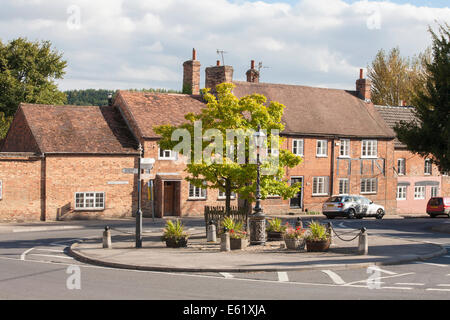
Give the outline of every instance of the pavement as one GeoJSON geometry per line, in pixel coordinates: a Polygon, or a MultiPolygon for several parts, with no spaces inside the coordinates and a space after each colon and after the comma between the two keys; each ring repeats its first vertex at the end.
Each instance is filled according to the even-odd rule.
{"type": "MultiPolygon", "coordinates": [[[[358,237],[354,241],[343,241],[338,238],[333,238],[333,243],[328,252],[317,253],[289,250],[282,247],[282,242],[267,242],[265,246],[250,246],[244,250],[234,250],[230,252],[220,252],[220,243],[210,244],[206,242],[205,227],[198,227],[187,230],[191,235],[187,248],[166,248],[165,243],[160,241],[161,231],[148,233],[143,238],[143,247],[136,250],[133,235],[120,233],[113,231],[112,240],[112,249],[102,249],[102,238],[94,238],[75,243],[70,248],[69,252],[71,256],[85,263],[115,268],[151,271],[182,272],[271,272],[333,268],[345,269],[358,268],[366,268],[373,265],[392,265],[426,260],[446,254],[447,250],[440,245],[416,240],[369,234],[369,250],[368,255],[357,255],[358,237]]],[[[348,234],[340,236],[347,240],[352,238],[357,234],[348,234]]],[[[339,230],[338,233],[345,232],[350,230],[339,230]]]]}

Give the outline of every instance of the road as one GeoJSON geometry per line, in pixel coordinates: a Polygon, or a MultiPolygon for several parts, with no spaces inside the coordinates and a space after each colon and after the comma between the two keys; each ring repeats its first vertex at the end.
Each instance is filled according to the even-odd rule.
{"type": "MultiPolygon", "coordinates": [[[[427,231],[433,224],[446,223],[446,219],[391,219],[380,220],[370,219],[358,220],[332,219],[335,228],[345,230],[364,226],[373,234],[381,234],[393,237],[412,238],[443,245],[449,249],[449,254],[430,260],[402,265],[386,266],[376,270],[358,269],[344,269],[258,273],[217,273],[201,274],[149,272],[113,269],[87,265],[75,260],[66,253],[69,245],[79,239],[99,237],[106,222],[81,222],[40,227],[0,228],[0,299],[176,299],[229,300],[252,299],[256,300],[297,299],[340,299],[347,300],[370,299],[450,299],[450,234],[441,234],[427,231]],[[79,283],[72,276],[80,274],[79,283]]],[[[134,225],[132,221],[108,221],[107,223],[117,229],[132,233],[134,225]]],[[[158,229],[162,226],[161,222],[153,223],[150,219],[144,221],[144,230],[158,229]]],[[[187,227],[197,227],[201,225],[201,221],[186,221],[187,227]]]]}

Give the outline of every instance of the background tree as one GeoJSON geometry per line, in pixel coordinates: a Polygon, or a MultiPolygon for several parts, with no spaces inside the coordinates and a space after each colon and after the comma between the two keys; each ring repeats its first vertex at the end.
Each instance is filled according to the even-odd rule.
{"type": "MultiPolygon", "coordinates": [[[[0,112],[3,112],[6,117],[13,116],[18,107],[21,102],[49,104],[63,104],[66,100],[65,94],[59,91],[54,81],[63,77],[65,68],[67,64],[66,61],[62,60],[62,55],[56,51],[51,49],[51,44],[49,41],[35,42],[30,42],[23,38],[19,38],[4,44],[0,41],[0,112]]],[[[3,127],[0,131],[5,131],[3,127]]]]}
{"type": "MultiPolygon", "coordinates": [[[[162,149],[173,149],[179,142],[170,140],[175,129],[186,129],[191,135],[191,147],[194,143],[194,125],[195,121],[201,121],[203,134],[210,129],[217,129],[220,133],[224,145],[221,149],[223,155],[227,154],[227,150],[233,150],[234,156],[238,149],[225,145],[227,129],[244,130],[255,130],[259,124],[262,130],[267,130],[268,150],[276,146],[271,146],[271,129],[282,131],[285,127],[281,122],[284,106],[276,102],[266,103],[266,98],[258,94],[253,94],[239,99],[232,94],[233,84],[225,83],[217,86],[217,97],[204,90],[204,99],[208,102],[200,114],[189,113],[185,117],[187,123],[178,126],[168,125],[157,126],[153,129],[162,137],[159,144],[162,149]]],[[[203,157],[201,163],[189,162],[186,169],[190,176],[186,179],[196,187],[203,188],[217,189],[225,193],[226,199],[226,212],[230,213],[231,193],[239,194],[240,198],[252,202],[255,197],[257,171],[256,164],[248,162],[252,146],[247,138],[241,146],[245,146],[245,163],[237,163],[236,161],[224,159],[222,163],[211,162],[203,157]]],[[[285,173],[284,167],[294,167],[301,163],[302,159],[289,151],[280,149],[278,164],[267,160],[262,167],[266,169],[271,168],[273,174],[261,176],[261,189],[262,199],[266,198],[269,194],[281,196],[285,199],[290,198],[300,191],[301,186],[297,184],[291,186],[288,182],[283,180],[285,173]]],[[[219,141],[215,138],[213,142],[202,140],[202,150],[213,145],[219,141]]],[[[184,155],[194,160],[194,148],[192,147],[184,155]]],[[[281,146],[284,139],[279,137],[274,140],[281,146]]],[[[212,152],[212,158],[222,155],[212,152]]]]}
{"type": "Polygon", "coordinates": [[[393,106],[400,105],[402,100],[410,104],[415,91],[424,87],[426,75],[426,63],[431,62],[431,50],[427,49],[422,53],[411,58],[406,58],[401,56],[399,48],[393,48],[387,56],[382,48],[376,55],[372,63],[368,68],[368,76],[372,83],[372,102],[379,105],[389,105],[393,106]]]}
{"type": "Polygon", "coordinates": [[[408,149],[425,157],[431,156],[432,161],[438,166],[441,172],[450,172],[450,52],[450,28],[448,24],[439,26],[439,34],[434,33],[432,29],[428,28],[433,40],[432,49],[432,62],[426,64],[427,74],[425,88],[419,89],[413,97],[414,113],[417,120],[409,123],[402,121],[395,128],[399,140],[407,145],[408,149]]]}

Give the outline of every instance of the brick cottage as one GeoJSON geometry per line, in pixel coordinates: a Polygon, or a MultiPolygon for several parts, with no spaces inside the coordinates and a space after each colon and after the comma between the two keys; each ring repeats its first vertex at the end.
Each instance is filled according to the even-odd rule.
{"type": "MultiPolygon", "coordinates": [[[[205,205],[224,205],[224,194],[215,190],[203,190],[190,185],[186,180],[185,164],[180,157],[169,150],[160,150],[157,143],[159,138],[153,130],[154,125],[183,123],[187,112],[199,112],[205,105],[200,94],[200,64],[194,51],[192,59],[184,63],[183,94],[171,94],[119,91],[108,107],[54,106],[21,104],[15,116],[0,153],[0,179],[1,183],[0,220],[45,220],[131,216],[137,205],[137,175],[124,173],[123,169],[137,167],[139,142],[143,147],[144,157],[156,159],[153,170],[142,174],[142,202],[144,216],[151,216],[153,209],[156,217],[172,216],[201,215],[205,205]],[[154,198],[149,197],[149,187],[154,184],[154,198]]],[[[205,68],[205,87],[214,90],[217,84],[228,82],[235,83],[234,95],[240,97],[253,93],[259,93],[286,106],[283,118],[285,129],[282,134],[286,139],[284,147],[303,157],[303,162],[297,167],[287,171],[286,180],[290,182],[302,182],[303,188],[299,194],[288,200],[272,197],[263,201],[263,209],[270,214],[304,211],[320,211],[322,203],[332,194],[362,194],[385,206],[388,213],[394,213],[397,207],[394,141],[395,135],[370,100],[370,81],[363,78],[362,71],[353,91],[308,87],[304,86],[261,83],[253,62],[246,74],[247,82],[234,81],[232,66],[221,66],[219,61],[215,66],[205,68]]],[[[234,199],[232,204],[236,205],[239,199],[234,199]]]]}

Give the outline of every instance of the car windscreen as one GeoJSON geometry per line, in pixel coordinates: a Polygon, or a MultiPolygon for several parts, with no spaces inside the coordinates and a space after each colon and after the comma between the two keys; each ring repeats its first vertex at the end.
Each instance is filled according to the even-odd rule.
{"type": "Polygon", "coordinates": [[[344,197],[336,196],[335,197],[331,197],[325,202],[342,202],[343,198],[344,197]]]}
{"type": "Polygon", "coordinates": [[[429,205],[434,206],[442,205],[442,198],[431,198],[429,201],[429,205]]]}

